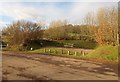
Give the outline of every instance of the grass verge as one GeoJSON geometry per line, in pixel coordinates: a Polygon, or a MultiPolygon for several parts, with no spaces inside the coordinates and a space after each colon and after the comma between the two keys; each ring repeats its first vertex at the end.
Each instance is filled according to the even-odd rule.
{"type": "Polygon", "coordinates": [[[46,48],[42,48],[31,51],[29,51],[27,52],[34,53],[39,53],[49,55],[59,56],[63,56],[66,57],[64,56],[69,57],[78,58],[82,58],[83,54],[79,52],[72,51],[68,49],[59,48],[55,47],[48,47],[46,48]]]}
{"type": "Polygon", "coordinates": [[[50,47],[38,49],[31,51],[28,52],[33,53],[39,53],[49,55],[62,56],[66,57],[79,58],[90,60],[100,61],[103,62],[101,61],[106,61],[118,63],[118,46],[104,45],[105,46],[100,46],[94,50],[87,54],[83,54],[83,51],[82,53],[68,50],[67,50],[60,48],[54,48],[50,47]],[[69,51],[71,52],[69,53],[68,51],[69,51]],[[75,54],[76,53],[78,54],[75,54]]]}
{"type": "Polygon", "coordinates": [[[85,56],[85,58],[94,59],[104,60],[111,61],[118,62],[118,46],[104,45],[105,46],[100,46],[93,51],[89,53],[89,54],[85,56]]]}

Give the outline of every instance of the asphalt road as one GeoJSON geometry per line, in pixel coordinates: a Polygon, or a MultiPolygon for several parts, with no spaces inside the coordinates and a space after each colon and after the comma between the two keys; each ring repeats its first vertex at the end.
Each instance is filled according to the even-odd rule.
{"type": "Polygon", "coordinates": [[[101,63],[88,61],[84,60],[69,58],[53,56],[38,54],[25,54],[9,52],[3,52],[2,65],[3,63],[2,74],[3,74],[2,77],[3,80],[118,80],[117,67],[104,64],[101,63]]]}

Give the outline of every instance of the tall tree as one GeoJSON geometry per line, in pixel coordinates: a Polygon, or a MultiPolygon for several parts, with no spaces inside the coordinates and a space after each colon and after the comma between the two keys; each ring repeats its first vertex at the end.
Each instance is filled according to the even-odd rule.
{"type": "Polygon", "coordinates": [[[64,39],[66,35],[67,30],[66,30],[64,26],[67,24],[66,20],[64,21],[59,20],[55,21],[52,21],[49,26],[49,30],[48,28],[44,33],[46,38],[55,40],[64,39]]]}
{"type": "Polygon", "coordinates": [[[118,30],[118,12],[116,8],[103,8],[99,9],[99,10],[97,14],[97,19],[99,27],[96,33],[96,41],[101,44],[107,44],[105,43],[109,44],[116,45],[118,44],[117,40],[118,30]]]}

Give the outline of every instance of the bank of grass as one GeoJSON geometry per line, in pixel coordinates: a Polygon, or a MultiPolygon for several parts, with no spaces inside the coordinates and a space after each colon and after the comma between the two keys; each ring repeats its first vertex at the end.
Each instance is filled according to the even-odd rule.
{"type": "MultiPolygon", "coordinates": [[[[105,60],[109,61],[118,62],[118,46],[104,45],[100,46],[99,47],[97,43],[92,42],[88,41],[72,40],[66,40],[56,41],[52,41],[42,40],[41,43],[42,41],[43,45],[40,45],[39,40],[37,44],[36,43],[36,42],[31,44],[29,47],[30,49],[32,46],[33,50],[32,51],[28,50],[30,51],[26,51],[24,52],[34,53],[40,53],[49,55],[64,56],[76,58],[90,59],[90,60],[94,59],[92,60],[105,60]],[[64,48],[62,47],[67,44],[74,44],[73,48],[78,48],[89,49],[93,49],[93,51],[89,53],[84,56],[83,55],[82,53],[78,52],[77,53],[76,57],[75,55],[75,51],[71,50],[72,49],[67,48],[67,50],[64,48]],[[68,54],[68,49],[70,52],[69,56],[68,54]],[[46,47],[46,52],[44,52],[44,50],[46,47]],[[55,49],[57,52],[57,53],[54,51],[55,49]],[[63,50],[63,53],[60,52],[63,50]],[[50,48],[51,52],[49,50],[50,48]]],[[[20,48],[17,46],[10,48],[6,48],[2,50],[9,51],[19,51],[19,50],[24,48],[20,47],[20,48]]],[[[22,51],[23,53],[24,51],[24,50],[22,51]]]]}
{"type": "Polygon", "coordinates": [[[118,46],[104,45],[105,46],[100,46],[93,51],[89,53],[89,54],[85,56],[85,58],[92,59],[96,59],[105,60],[109,61],[118,62],[118,46]]]}
{"type": "Polygon", "coordinates": [[[75,51],[71,51],[68,49],[67,50],[63,48],[58,48],[50,47],[42,48],[30,51],[28,52],[33,53],[39,53],[48,55],[61,56],[69,57],[76,58],[80,58],[90,60],[96,60],[105,61],[116,62],[117,64],[118,60],[118,46],[104,45],[105,46],[100,46],[95,49],[89,53],[84,55],[84,57],[82,53],[78,52],[77,53],[76,51],[77,55],[75,55],[75,51]],[[70,51],[70,54],[68,56],[68,51],[70,51]],[[56,49],[57,52],[55,52],[56,49]],[[62,52],[63,49],[63,54],[62,52]],[[46,52],[45,50],[46,48],[46,52]]]}
{"type": "Polygon", "coordinates": [[[76,58],[81,57],[82,57],[82,54],[78,52],[72,51],[71,51],[68,49],[61,48],[53,47],[46,47],[44,48],[37,49],[35,50],[29,51],[27,52],[34,53],[39,53],[49,55],[63,56],[70,57],[78,57],[76,58]],[[76,54],[75,55],[75,53],[76,53],[76,54]]]}

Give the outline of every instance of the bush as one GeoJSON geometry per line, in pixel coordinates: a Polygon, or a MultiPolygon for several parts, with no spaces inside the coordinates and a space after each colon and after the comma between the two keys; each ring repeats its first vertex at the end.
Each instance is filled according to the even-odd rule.
{"type": "Polygon", "coordinates": [[[93,49],[97,47],[97,43],[96,42],[88,41],[76,40],[61,40],[63,41],[58,41],[64,44],[73,44],[74,46],[72,47],[77,48],[82,48],[89,49],[93,49]]]}

